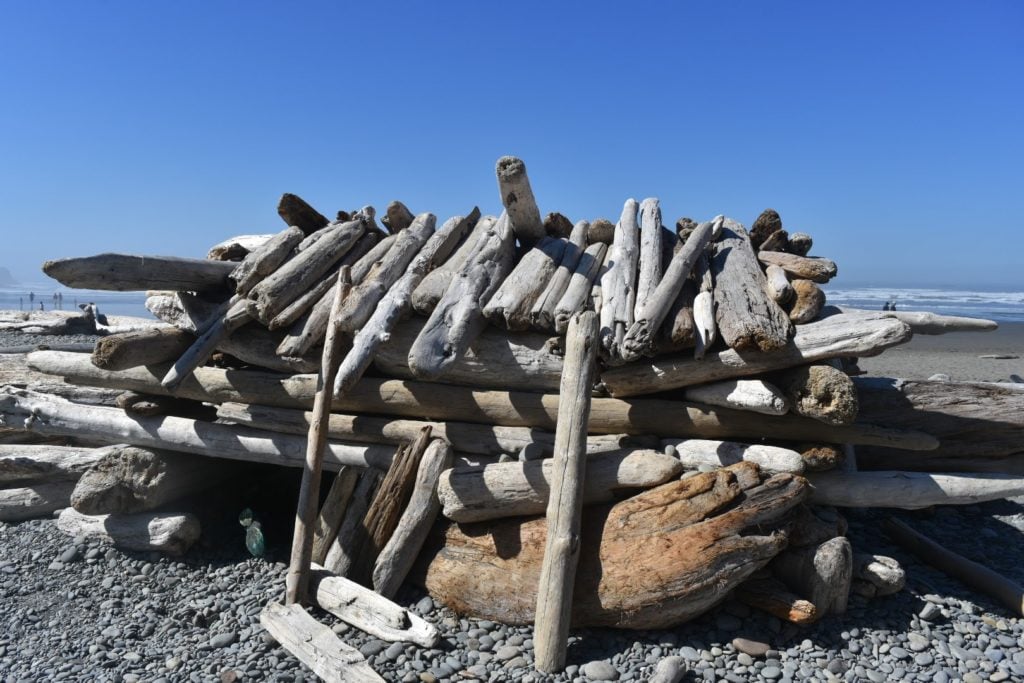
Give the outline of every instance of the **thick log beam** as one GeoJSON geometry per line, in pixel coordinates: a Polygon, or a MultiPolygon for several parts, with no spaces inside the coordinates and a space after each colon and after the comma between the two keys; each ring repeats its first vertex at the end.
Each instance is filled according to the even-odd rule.
{"type": "Polygon", "coordinates": [[[895,471],[846,472],[842,470],[807,474],[808,481],[812,484],[811,502],[820,505],[831,505],[836,507],[918,509],[939,505],[970,505],[1024,495],[1024,476],[993,474],[932,473],[895,471]]]}
{"type": "Polygon", "coordinates": [[[45,261],[42,267],[43,272],[69,288],[126,291],[168,290],[177,291],[205,291],[225,288],[236,264],[230,262],[172,257],[152,256],[139,256],[111,253],[92,256],[45,261]]]}
{"type": "Polygon", "coordinates": [[[129,368],[162,363],[178,359],[192,344],[196,339],[193,334],[173,327],[159,327],[155,326],[147,329],[106,336],[97,340],[91,359],[97,367],[107,370],[123,370],[129,368]]]}
{"type": "Polygon", "coordinates": [[[103,456],[102,449],[49,445],[0,445],[0,486],[8,487],[13,484],[25,484],[44,481],[76,480],[103,456]]]}
{"type": "Polygon", "coordinates": [[[978,318],[940,315],[929,312],[901,311],[884,311],[878,312],[846,307],[830,306],[823,311],[824,316],[839,313],[855,315],[882,316],[895,318],[909,325],[915,334],[932,335],[939,335],[952,332],[993,331],[999,327],[996,321],[978,318]]]}
{"type": "Polygon", "coordinates": [[[75,485],[75,480],[65,480],[63,481],[51,481],[35,483],[24,486],[0,489],[0,522],[19,521],[48,516],[60,509],[70,506],[70,497],[75,485]]]}

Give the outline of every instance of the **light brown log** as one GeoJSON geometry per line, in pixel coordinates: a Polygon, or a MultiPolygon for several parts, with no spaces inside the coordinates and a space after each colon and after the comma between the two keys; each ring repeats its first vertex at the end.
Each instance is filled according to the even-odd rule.
{"type": "Polygon", "coordinates": [[[662,281],[662,247],[663,229],[660,203],[657,198],[645,198],[640,205],[640,240],[636,288],[637,292],[633,318],[639,322],[641,311],[662,281]]]}
{"type": "Polygon", "coordinates": [[[529,180],[525,164],[521,159],[510,156],[503,156],[496,163],[496,174],[502,202],[508,214],[511,229],[514,233],[517,240],[526,248],[530,248],[545,236],[540,214],[529,180]]]}
{"type": "Polygon", "coordinates": [[[339,619],[377,638],[390,642],[411,643],[423,648],[434,648],[441,638],[437,628],[412,611],[399,606],[386,597],[344,577],[335,575],[322,567],[314,565],[311,584],[317,606],[339,619]]]}
{"type": "Polygon", "coordinates": [[[111,253],[92,256],[45,261],[42,267],[44,273],[70,288],[124,291],[144,291],[154,289],[180,291],[203,291],[221,289],[227,285],[228,277],[235,267],[234,263],[201,259],[155,256],[139,256],[111,253]]]}
{"type": "Polygon", "coordinates": [[[780,267],[792,278],[806,279],[819,283],[825,283],[837,275],[837,268],[834,262],[825,258],[800,256],[779,251],[760,251],[756,257],[766,266],[774,265],[780,267]]]}
{"type": "Polygon", "coordinates": [[[566,290],[555,307],[554,318],[555,331],[563,335],[567,327],[568,321],[572,314],[584,310],[588,301],[592,286],[597,278],[607,253],[607,246],[603,243],[597,242],[588,246],[581,256],[567,286],[566,290]]]}
{"type": "Polygon", "coordinates": [[[383,476],[383,472],[379,470],[369,469],[362,472],[346,510],[342,523],[336,536],[329,549],[324,562],[324,567],[329,571],[340,576],[346,576],[366,544],[367,531],[364,525],[364,518],[383,476]]]}
{"type": "Polygon", "coordinates": [[[483,314],[491,323],[512,331],[524,331],[530,328],[531,324],[530,314],[535,302],[542,293],[558,267],[566,247],[567,241],[563,239],[544,236],[523,256],[508,275],[500,284],[483,308],[483,314]]]}
{"type": "Polygon", "coordinates": [[[586,247],[586,235],[590,224],[586,221],[579,221],[572,229],[562,255],[559,265],[531,309],[530,316],[532,327],[536,330],[550,333],[555,331],[555,315],[556,309],[567,288],[586,247]]]}
{"type": "Polygon", "coordinates": [[[311,557],[312,562],[316,564],[322,564],[325,560],[330,547],[337,535],[350,499],[358,479],[359,473],[355,467],[341,467],[337,473],[318,513],[314,528],[314,536],[311,557]]]}
{"type": "Polygon", "coordinates": [[[998,328],[998,323],[992,320],[969,317],[938,315],[930,312],[910,311],[884,311],[878,312],[846,307],[837,307],[829,306],[823,311],[823,315],[831,315],[837,312],[849,314],[880,315],[898,319],[909,325],[915,334],[932,335],[946,334],[950,332],[991,331],[998,328]]]}
{"type": "Polygon", "coordinates": [[[818,318],[825,304],[826,298],[824,293],[819,286],[810,280],[804,279],[796,279],[791,282],[795,295],[788,308],[790,320],[797,325],[809,323],[818,318]]]}
{"type": "Polygon", "coordinates": [[[381,221],[392,235],[406,230],[415,221],[415,216],[402,201],[394,200],[386,206],[385,216],[381,221]]]}
{"type": "Polygon", "coordinates": [[[624,340],[626,332],[632,324],[636,298],[636,280],[639,251],[639,232],[637,224],[638,203],[632,198],[625,202],[620,219],[615,228],[615,234],[600,282],[602,302],[600,309],[602,355],[608,363],[621,364],[620,346],[624,340]]]}
{"type": "Polygon", "coordinates": [[[912,335],[909,327],[898,320],[880,317],[872,319],[860,316],[833,316],[823,320],[797,327],[795,336],[782,348],[770,352],[751,350],[740,353],[733,349],[716,352],[699,361],[681,356],[671,356],[606,370],[601,376],[601,382],[612,396],[620,397],[666,390],[786,368],[832,358],[876,355],[888,348],[909,341],[912,335]]]}
{"type": "Polygon", "coordinates": [[[479,210],[475,207],[474,212],[466,219],[471,221],[470,233],[462,241],[451,255],[447,257],[439,256],[435,268],[425,275],[413,291],[412,302],[414,309],[422,315],[429,316],[438,303],[452,280],[461,269],[470,255],[474,253],[481,239],[486,239],[489,230],[498,220],[492,216],[479,217],[479,210]],[[476,220],[472,220],[475,214],[476,220]]]}
{"type": "Polygon", "coordinates": [[[277,234],[254,250],[249,252],[245,257],[235,268],[229,276],[235,287],[235,292],[241,295],[245,295],[260,281],[279,267],[288,257],[303,238],[304,234],[302,230],[296,226],[292,226],[277,234]]]}
{"type": "Polygon", "coordinates": [[[792,593],[783,582],[767,573],[760,574],[741,584],[733,593],[734,597],[743,603],[794,624],[803,625],[811,624],[821,618],[814,604],[792,593]]]}
{"type": "MultiPolygon", "coordinates": [[[[624,628],[659,628],[673,626],[700,614],[724,598],[737,585],[766,564],[785,544],[785,534],[771,529],[807,493],[802,478],[778,474],[764,484],[744,493],[728,468],[673,481],[619,503],[607,510],[592,507],[585,516],[573,611],[574,627],[603,625],[624,628]],[[758,535],[746,535],[742,531],[756,528],[758,535]]],[[[534,613],[542,552],[547,537],[544,518],[526,520],[515,518],[476,525],[449,525],[444,531],[444,544],[431,556],[424,583],[433,598],[462,614],[514,624],[528,623],[534,613]]]]}
{"type": "Polygon", "coordinates": [[[783,415],[789,411],[790,402],[777,387],[763,380],[755,379],[741,379],[717,382],[686,388],[685,395],[687,400],[708,405],[751,411],[769,415],[783,415]]]}
{"type": "Polygon", "coordinates": [[[330,226],[324,229],[324,234],[311,246],[287,262],[273,273],[265,278],[249,292],[249,297],[253,302],[252,310],[259,321],[267,324],[325,274],[353,245],[366,232],[366,224],[362,219],[330,226]]]}
{"type": "Polygon", "coordinates": [[[983,565],[966,558],[944,547],[897,519],[890,517],[882,522],[883,531],[900,546],[909,551],[926,563],[963,582],[970,587],[995,598],[1005,606],[1012,610],[1015,615],[1024,615],[1024,587],[983,565]]]}
{"type": "MultiPolygon", "coordinates": [[[[477,467],[452,469],[442,473],[438,487],[438,494],[445,517],[461,523],[544,513],[548,504],[552,478],[555,465],[551,459],[522,462],[504,462],[477,467]]],[[[584,505],[592,505],[613,500],[616,491],[634,488],[650,488],[659,485],[680,474],[684,469],[678,459],[653,450],[632,449],[595,454],[588,458],[583,494],[584,505]]]]}
{"type": "Polygon", "coordinates": [[[781,267],[774,265],[769,265],[765,271],[768,290],[769,294],[775,302],[782,306],[786,305],[793,297],[795,293],[792,284],[790,283],[785,271],[781,267]]]}
{"type": "Polygon", "coordinates": [[[1024,495],[1024,478],[1016,475],[908,472],[900,471],[860,471],[856,472],[830,471],[806,475],[812,486],[811,501],[817,504],[860,508],[883,507],[902,509],[918,509],[939,505],[968,505],[1024,495]]]}
{"type": "Polygon", "coordinates": [[[231,474],[232,468],[227,464],[215,459],[176,452],[119,445],[102,449],[102,456],[77,482],[70,500],[75,510],[85,515],[116,514],[129,514],[151,510],[218,485],[231,474]]]}
{"type": "Polygon", "coordinates": [[[508,215],[504,214],[492,228],[488,228],[447,289],[409,352],[409,367],[417,376],[427,379],[435,378],[462,356],[487,324],[482,312],[484,306],[511,270],[514,249],[512,232],[508,215]]]}
{"type": "Polygon", "coordinates": [[[413,566],[440,511],[440,503],[435,492],[441,473],[451,466],[453,456],[451,447],[441,439],[435,438],[430,440],[417,468],[411,494],[392,533],[376,559],[372,577],[373,588],[378,593],[389,598],[395,595],[413,566]]]}
{"type": "Polygon", "coordinates": [[[52,445],[0,445],[0,485],[25,484],[44,481],[76,480],[103,455],[100,449],[52,445]]]}
{"type": "Polygon", "coordinates": [[[880,597],[897,593],[904,588],[906,580],[905,572],[900,564],[896,559],[885,556],[862,553],[853,553],[853,578],[851,589],[858,594],[868,598],[880,597]]]}
{"type": "Polygon", "coordinates": [[[175,556],[183,555],[201,535],[201,524],[193,514],[144,512],[135,514],[113,515],[84,515],[67,506],[59,515],[56,525],[64,534],[75,537],[95,538],[125,550],[144,551],[155,551],[175,556]]]}
{"type": "Polygon", "coordinates": [[[270,601],[260,614],[260,624],[281,646],[307,666],[326,683],[367,683],[384,682],[383,678],[376,674],[359,651],[340,640],[331,629],[317,621],[298,605],[283,605],[270,601]]]}
{"type": "Polygon", "coordinates": [[[846,611],[853,571],[853,554],[849,541],[844,537],[836,537],[816,546],[784,550],[772,563],[773,572],[797,594],[814,604],[819,618],[831,614],[841,614],[846,611]]]}
{"type": "Polygon", "coordinates": [[[162,363],[179,358],[191,345],[195,340],[195,336],[187,332],[171,327],[152,327],[147,329],[101,337],[96,343],[91,359],[96,366],[108,370],[121,370],[133,367],[162,363]]]}
{"type": "Polygon", "coordinates": [[[770,473],[786,472],[800,474],[804,469],[803,461],[799,453],[789,449],[761,444],[746,444],[726,441],[697,439],[663,439],[662,444],[663,448],[670,446],[685,469],[692,470],[705,466],[723,467],[743,461],[756,463],[761,470],[770,473]]]}
{"type": "Polygon", "coordinates": [[[786,314],[768,295],[766,282],[745,230],[735,221],[725,218],[720,236],[715,244],[711,268],[714,279],[715,320],[719,333],[730,348],[739,351],[753,351],[770,352],[784,348],[792,332],[792,327],[786,314]]]}
{"type": "Polygon", "coordinates": [[[298,227],[307,235],[315,232],[328,225],[328,220],[296,194],[284,193],[278,203],[277,210],[278,214],[287,225],[298,227]]]}
{"type": "Polygon", "coordinates": [[[55,511],[68,506],[70,502],[70,496],[75,484],[74,480],[40,482],[18,487],[0,489],[0,522],[18,521],[48,516],[55,511]]]}
{"type": "Polygon", "coordinates": [[[859,405],[857,391],[850,377],[841,371],[827,364],[816,364],[789,369],[774,376],[775,383],[787,398],[793,411],[801,415],[834,425],[848,425],[853,423],[857,417],[859,405]]]}
{"type": "MultiPolygon", "coordinates": [[[[298,467],[303,461],[305,439],[283,434],[270,435],[266,432],[242,427],[223,425],[176,417],[128,417],[120,409],[76,404],[53,397],[8,387],[0,390],[0,416],[5,420],[16,420],[29,430],[43,434],[95,439],[111,443],[125,443],[145,447],[154,447],[206,456],[298,467]]],[[[325,467],[336,471],[342,464],[387,469],[395,449],[389,446],[375,445],[356,445],[328,442],[325,467]]]]}
{"type": "MultiPolygon", "coordinates": [[[[565,663],[576,572],[579,556],[587,461],[585,445],[590,415],[591,394],[597,357],[599,322],[596,312],[588,311],[576,315],[570,320],[566,341],[566,357],[559,394],[564,400],[560,401],[554,454],[552,459],[551,486],[546,509],[547,536],[539,580],[535,624],[535,665],[538,670],[550,673],[564,668],[565,663]]],[[[656,256],[660,260],[660,244],[656,256]]]]}
{"type": "MultiPolygon", "coordinates": [[[[654,434],[708,438],[759,439],[769,432],[779,439],[879,445],[912,450],[936,449],[938,441],[923,432],[903,431],[859,423],[848,427],[831,427],[815,420],[791,416],[763,416],[752,412],[710,408],[686,402],[658,399],[593,399],[591,432],[597,434],[654,434]]],[[[473,390],[457,386],[364,377],[347,395],[334,401],[331,410],[442,420],[454,419],[475,423],[554,430],[557,419],[558,396],[553,394],[473,390]],[[438,391],[444,391],[444,401],[437,401],[438,391]]],[[[228,401],[307,409],[312,405],[316,376],[308,375],[284,376],[254,371],[201,368],[175,392],[178,396],[216,403],[228,401]]],[[[81,354],[39,350],[27,356],[30,367],[82,385],[111,387],[166,395],[153,373],[163,372],[163,366],[114,372],[97,369],[81,354]]]]}

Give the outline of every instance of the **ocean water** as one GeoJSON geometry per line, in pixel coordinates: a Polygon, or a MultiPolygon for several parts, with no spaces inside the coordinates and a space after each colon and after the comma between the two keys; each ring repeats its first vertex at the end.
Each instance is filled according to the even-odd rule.
{"type": "Polygon", "coordinates": [[[0,286],[0,310],[39,310],[41,304],[48,310],[78,311],[77,303],[96,303],[101,314],[131,316],[149,318],[153,317],[145,307],[146,292],[126,292],[73,289],[68,289],[54,282],[23,285],[14,285],[0,286]],[[64,297],[60,305],[53,297],[58,292],[64,297]]]}
{"type": "Polygon", "coordinates": [[[838,288],[825,287],[826,299],[829,304],[874,310],[882,310],[886,302],[895,302],[897,310],[914,311],[926,311],[938,314],[984,318],[1002,322],[1024,322],[1024,291],[985,291],[952,289],[867,287],[863,288],[838,288]]]}

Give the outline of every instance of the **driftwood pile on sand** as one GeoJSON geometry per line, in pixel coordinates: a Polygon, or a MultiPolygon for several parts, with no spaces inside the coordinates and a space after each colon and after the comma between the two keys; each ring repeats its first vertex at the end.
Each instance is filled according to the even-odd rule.
{"type": "Polygon", "coordinates": [[[103,533],[128,546],[182,552],[199,532],[191,515],[152,512],[229,474],[228,459],[305,467],[286,601],[263,614],[268,629],[322,674],[359,654],[321,651],[323,628],[295,605],[313,600],[385,638],[428,643],[437,635],[388,601],[407,577],[422,583],[434,598],[465,614],[518,623],[536,621],[537,667],[549,671],[562,667],[568,624],[649,628],[681,623],[729,596],[802,624],[844,610],[849,591],[878,596],[901,589],[904,573],[893,559],[853,552],[838,506],[915,508],[1024,495],[1024,391],[1005,385],[857,378],[855,361],[924,334],[992,329],[994,322],[917,313],[840,310],[827,305],[821,286],[837,274],[836,262],[813,255],[810,235],[786,231],[777,212],[765,210],[748,229],[726,216],[664,224],[658,199],[626,200],[618,220],[571,221],[555,212],[542,219],[521,160],[505,157],[496,166],[503,213],[483,216],[477,207],[443,222],[393,201],[379,220],[370,206],[328,219],[295,195],[284,195],[277,210],[288,228],[275,235],[234,237],[215,246],[206,259],[107,254],[46,262],[43,271],[70,287],[148,291],[147,307],[167,325],[103,337],[90,355],[47,350],[29,354],[30,367],[75,385],[119,390],[116,406],[95,406],[10,386],[0,397],[0,416],[30,431],[116,445],[98,450],[37,447],[0,456],[0,518],[15,519],[67,507],[59,521],[70,534],[103,533]],[[325,496],[318,490],[321,468],[336,473],[325,496]]]}

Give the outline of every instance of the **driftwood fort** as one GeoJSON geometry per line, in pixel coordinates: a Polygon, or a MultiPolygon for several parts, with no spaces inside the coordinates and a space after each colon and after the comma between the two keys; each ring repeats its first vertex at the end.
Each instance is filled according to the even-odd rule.
{"type": "MultiPolygon", "coordinates": [[[[572,221],[557,212],[541,216],[522,161],[506,156],[496,166],[503,213],[492,217],[475,208],[443,222],[393,201],[380,218],[370,205],[329,219],[295,195],[283,195],[277,209],[287,228],[278,234],[232,238],[213,246],[207,259],[109,254],[48,261],[43,271],[69,287],[147,291],[147,306],[162,324],[103,336],[90,354],[45,349],[28,354],[29,368],[52,379],[0,389],[0,417],[11,430],[72,439],[69,446],[0,444],[0,520],[16,520],[59,512],[59,526],[72,535],[101,535],[126,548],[184,553],[202,532],[195,517],[173,502],[231,477],[232,459],[303,468],[285,599],[267,606],[261,620],[271,634],[326,680],[380,680],[365,661],[304,610],[312,603],[377,637],[431,646],[438,636],[431,625],[390,601],[404,580],[413,581],[460,614],[514,623],[535,622],[536,668],[550,672],[563,668],[569,626],[661,627],[681,623],[731,596],[797,624],[844,611],[850,590],[872,597],[900,590],[905,577],[898,563],[847,542],[842,507],[922,508],[1024,495],[1024,385],[859,378],[855,361],[925,334],[993,329],[989,321],[910,312],[843,310],[827,305],[821,285],[837,274],[836,262],[812,254],[811,236],[785,229],[777,212],[765,210],[748,229],[728,216],[664,223],[658,199],[627,200],[617,220],[572,221]]],[[[1021,611],[1021,590],[894,523],[889,536],[1021,611]]],[[[94,307],[61,325],[97,331],[94,307]]]]}

